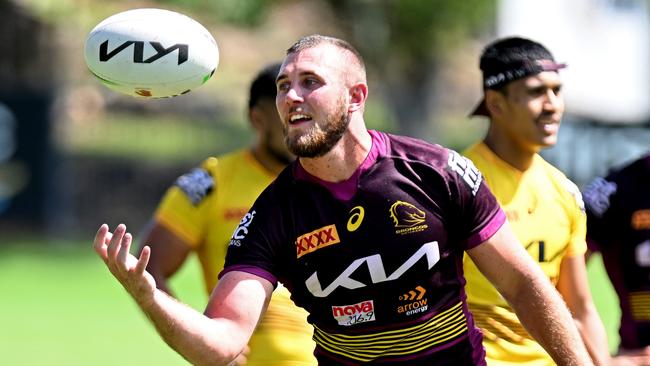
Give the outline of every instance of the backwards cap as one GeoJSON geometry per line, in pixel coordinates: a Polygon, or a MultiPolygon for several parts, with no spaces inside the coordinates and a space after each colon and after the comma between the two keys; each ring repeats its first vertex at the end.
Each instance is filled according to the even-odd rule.
{"type": "MultiPolygon", "coordinates": [[[[566,63],[556,63],[551,53],[543,45],[527,39],[516,37],[512,37],[499,40],[487,46],[482,53],[480,60],[480,67],[483,77],[483,89],[499,90],[510,82],[546,71],[557,71],[566,67],[566,63]]],[[[481,115],[490,117],[484,97],[469,116],[481,115]]]]}

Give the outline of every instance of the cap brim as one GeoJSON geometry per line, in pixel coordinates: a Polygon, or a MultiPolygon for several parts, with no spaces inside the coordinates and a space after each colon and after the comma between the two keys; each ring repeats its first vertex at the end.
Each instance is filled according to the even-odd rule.
{"type": "Polygon", "coordinates": [[[470,117],[475,116],[481,116],[490,117],[485,101],[484,97],[475,108],[469,115],[470,117]]]}

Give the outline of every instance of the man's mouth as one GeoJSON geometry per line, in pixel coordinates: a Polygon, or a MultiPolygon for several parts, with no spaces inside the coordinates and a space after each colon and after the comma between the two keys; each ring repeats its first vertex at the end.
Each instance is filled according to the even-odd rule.
{"type": "Polygon", "coordinates": [[[289,123],[292,124],[297,124],[309,121],[312,119],[311,117],[305,114],[299,113],[295,113],[297,114],[292,114],[289,118],[289,123]]]}

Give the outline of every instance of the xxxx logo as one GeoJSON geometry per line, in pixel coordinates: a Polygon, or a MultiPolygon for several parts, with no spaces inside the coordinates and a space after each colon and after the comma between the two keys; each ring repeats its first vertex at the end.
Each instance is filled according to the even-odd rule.
{"type": "Polygon", "coordinates": [[[296,240],[297,258],[320,249],[341,242],[335,225],[329,225],[298,237],[296,240]]]}

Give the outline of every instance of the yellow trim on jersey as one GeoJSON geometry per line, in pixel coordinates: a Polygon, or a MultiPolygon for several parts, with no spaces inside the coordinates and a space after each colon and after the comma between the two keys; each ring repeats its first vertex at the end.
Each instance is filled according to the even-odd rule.
{"type": "Polygon", "coordinates": [[[629,298],[632,316],[635,321],[650,321],[650,292],[645,291],[641,292],[633,292],[629,294],[629,298]]]}
{"type": "Polygon", "coordinates": [[[411,327],[364,335],[349,335],[329,333],[315,326],[314,339],[319,346],[332,353],[363,362],[368,362],[380,357],[399,356],[405,356],[418,353],[457,338],[467,332],[467,322],[460,302],[452,307],[439,314],[425,322],[411,327]]]}
{"type": "Polygon", "coordinates": [[[534,340],[521,324],[513,311],[510,307],[506,307],[472,304],[470,310],[473,316],[476,325],[483,330],[485,338],[493,340],[498,338],[507,340],[510,342],[520,344],[527,340],[534,340]]]}

